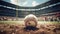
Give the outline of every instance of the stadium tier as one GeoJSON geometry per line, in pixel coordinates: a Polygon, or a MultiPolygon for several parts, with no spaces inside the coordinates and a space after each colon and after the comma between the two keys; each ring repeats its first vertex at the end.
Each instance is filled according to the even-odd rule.
{"type": "Polygon", "coordinates": [[[51,13],[60,12],[60,1],[58,0],[51,0],[47,2],[34,7],[24,7],[12,4],[13,3],[9,3],[4,1],[0,1],[0,16],[8,16],[17,17],[15,16],[22,18],[29,14],[33,14],[37,16],[38,17],[44,14],[51,13]]]}

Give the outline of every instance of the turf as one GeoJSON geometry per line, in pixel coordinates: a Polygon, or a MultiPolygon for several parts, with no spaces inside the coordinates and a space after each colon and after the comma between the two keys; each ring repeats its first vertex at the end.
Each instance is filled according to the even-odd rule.
{"type": "MultiPolygon", "coordinates": [[[[0,23],[9,24],[24,24],[24,21],[0,21],[0,23]]],[[[38,24],[60,24],[60,22],[54,21],[38,21],[38,24]]]]}

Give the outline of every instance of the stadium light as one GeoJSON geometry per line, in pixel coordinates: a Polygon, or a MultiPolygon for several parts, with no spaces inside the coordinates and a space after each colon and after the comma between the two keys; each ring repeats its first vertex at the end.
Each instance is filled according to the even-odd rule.
{"type": "MultiPolygon", "coordinates": [[[[18,10],[16,10],[16,21],[18,17],[18,10]]],[[[17,0],[17,4],[18,4],[18,0],[17,0]]],[[[17,8],[19,7],[17,6],[16,6],[17,8]]]]}

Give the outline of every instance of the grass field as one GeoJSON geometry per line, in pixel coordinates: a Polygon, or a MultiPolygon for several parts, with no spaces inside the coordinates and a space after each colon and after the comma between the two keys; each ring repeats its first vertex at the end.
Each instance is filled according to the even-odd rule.
{"type": "MultiPolygon", "coordinates": [[[[24,21],[0,21],[0,23],[3,23],[6,24],[4,23],[9,24],[24,24],[24,21]]],[[[60,22],[54,21],[38,21],[38,24],[60,24],[60,22]]]]}

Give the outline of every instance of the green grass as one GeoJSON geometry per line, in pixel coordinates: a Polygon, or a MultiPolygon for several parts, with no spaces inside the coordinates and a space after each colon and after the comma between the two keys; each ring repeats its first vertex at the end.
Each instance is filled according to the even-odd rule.
{"type": "MultiPolygon", "coordinates": [[[[24,24],[24,21],[0,21],[0,23],[9,24],[24,24]]],[[[47,21],[38,21],[39,24],[60,24],[60,22],[54,21],[53,22],[47,21]]]]}
{"type": "Polygon", "coordinates": [[[23,21],[0,21],[0,23],[7,24],[23,24],[23,21]]]}

